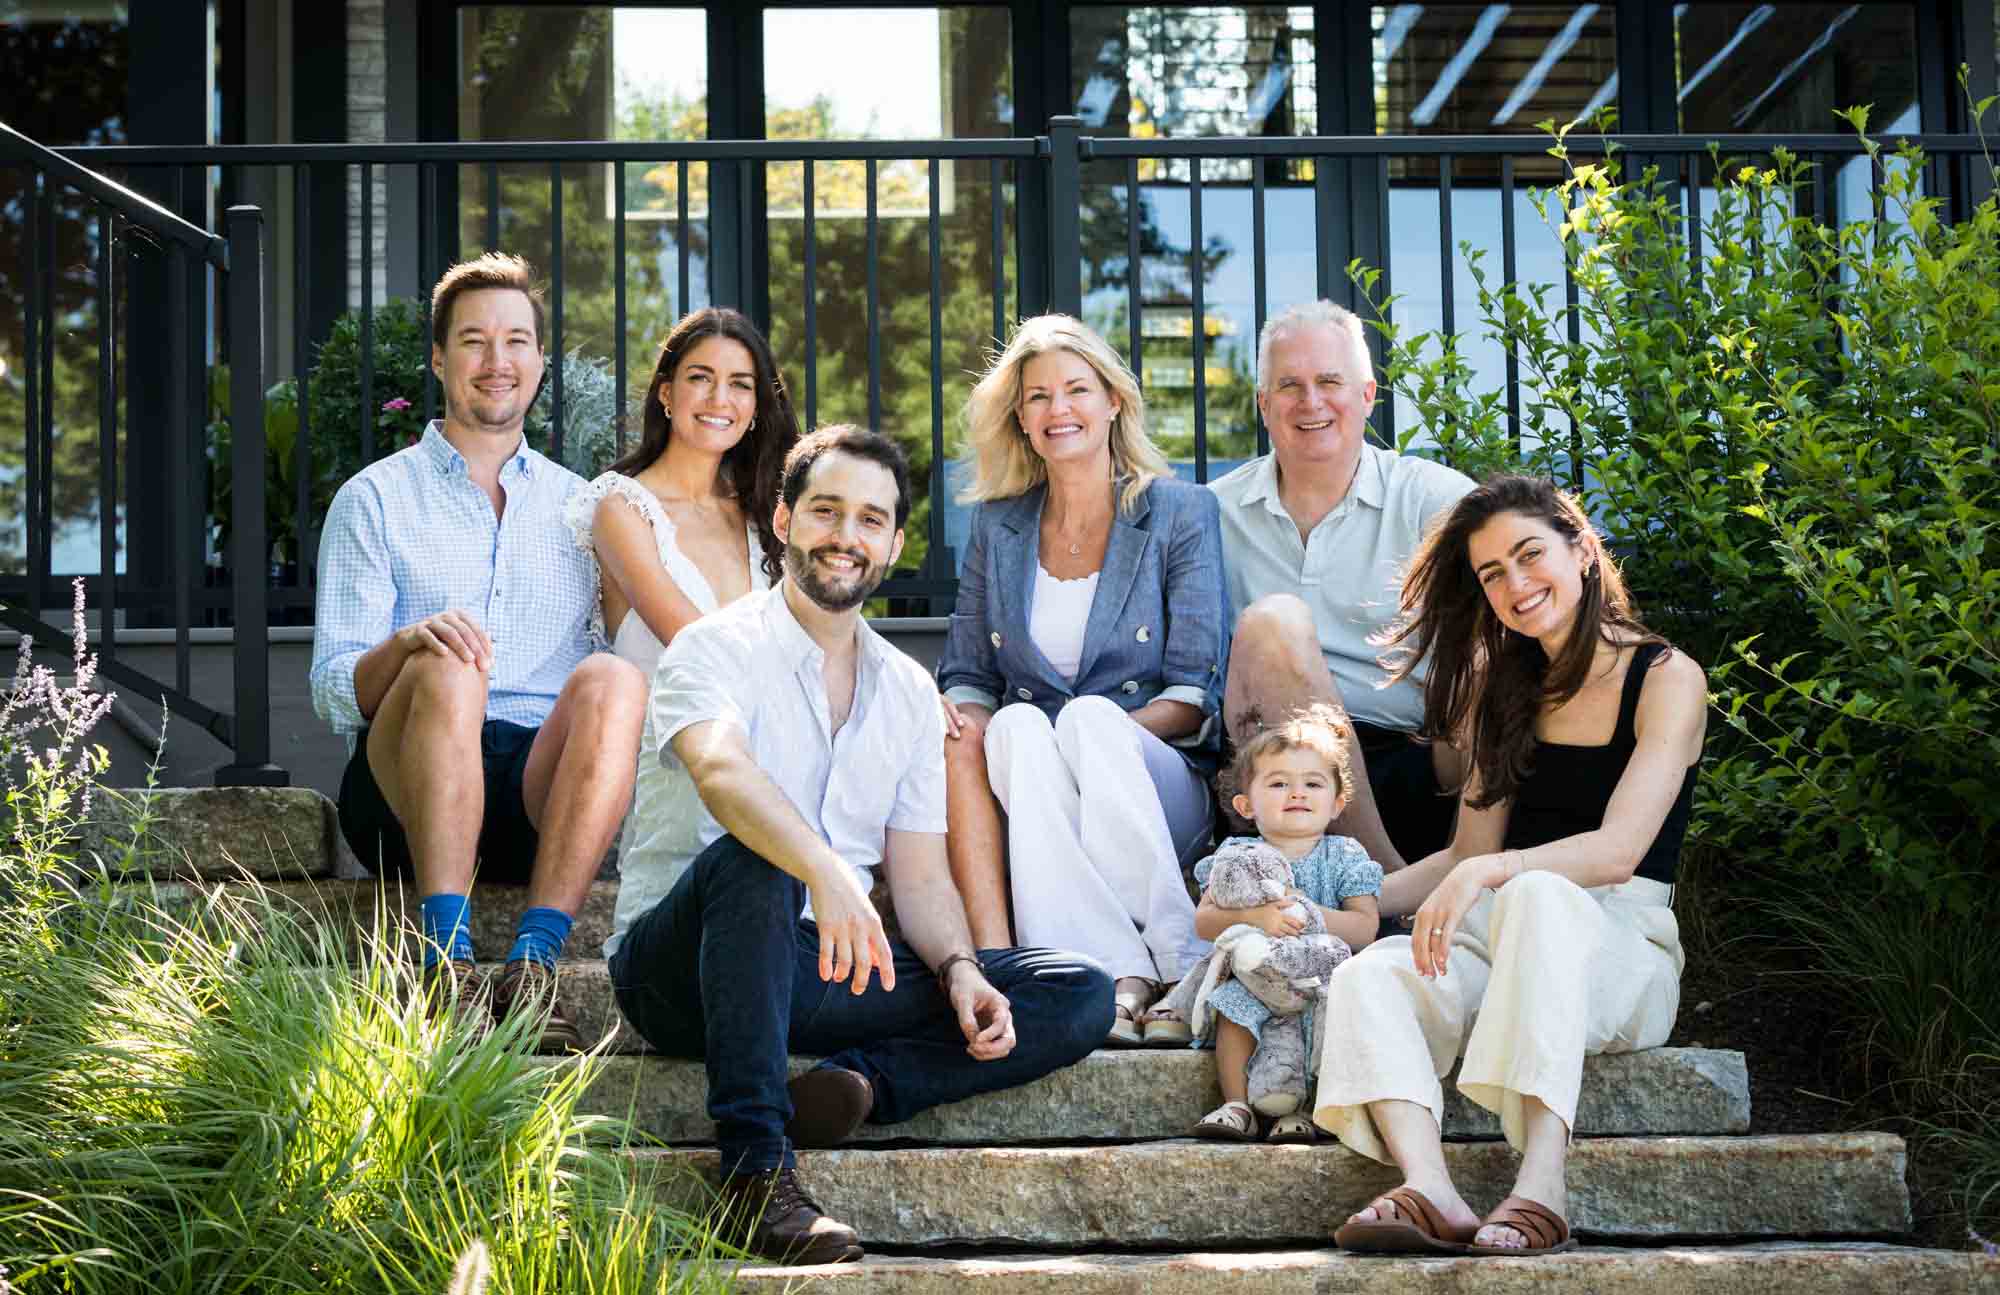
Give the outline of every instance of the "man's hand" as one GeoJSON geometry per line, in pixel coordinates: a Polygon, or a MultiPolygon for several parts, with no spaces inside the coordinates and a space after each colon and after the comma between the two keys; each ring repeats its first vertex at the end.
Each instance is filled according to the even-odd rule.
{"type": "Polygon", "coordinates": [[[808,886],[811,905],[820,936],[819,975],[822,981],[835,982],[852,979],[852,992],[859,996],[867,987],[871,969],[879,972],[884,990],[895,989],[893,956],[879,916],[851,867],[836,859],[816,871],[808,886]]]}
{"type": "Polygon", "coordinates": [[[989,983],[978,966],[969,962],[957,962],[948,969],[947,996],[966,1039],[968,1054],[978,1061],[998,1060],[1010,1054],[1016,1042],[1009,1000],[989,983]]]}
{"type": "Polygon", "coordinates": [[[491,670],[493,647],[490,638],[476,619],[468,612],[452,609],[427,617],[396,632],[395,638],[407,656],[426,651],[445,656],[455,656],[485,672],[491,670]]]}

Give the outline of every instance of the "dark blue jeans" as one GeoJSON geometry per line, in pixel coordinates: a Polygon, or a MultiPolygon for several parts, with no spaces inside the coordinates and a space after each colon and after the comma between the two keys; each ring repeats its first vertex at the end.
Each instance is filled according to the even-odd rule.
{"type": "Polygon", "coordinates": [[[1018,1085],[1078,1061],[1104,1040],[1112,1021],[1112,981],[1096,963],[1081,955],[1033,949],[982,950],[977,955],[987,979],[1010,1000],[1017,1042],[1008,1057],[984,1062],[973,1059],[948,1000],[922,961],[902,941],[892,941],[897,987],[887,992],[875,979],[861,996],[818,977],[818,930],[799,918],[807,894],[804,885],[726,835],[699,854],[663,901],[629,928],[609,965],[618,1003],[627,1020],[662,1054],[706,1059],[709,1113],[717,1125],[723,1172],[756,1172],[794,1164],[783,1130],[792,1113],[786,1086],[788,1051],[816,1054],[866,1077],[874,1087],[873,1123],[895,1123],[936,1105],[1018,1085]]]}

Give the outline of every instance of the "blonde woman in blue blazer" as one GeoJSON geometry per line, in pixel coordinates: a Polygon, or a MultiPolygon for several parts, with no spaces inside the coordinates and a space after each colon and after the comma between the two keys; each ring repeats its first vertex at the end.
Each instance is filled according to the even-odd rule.
{"type": "Polygon", "coordinates": [[[1078,951],[1097,959],[1118,981],[1111,1041],[1140,1043],[1144,1011],[1204,953],[1180,866],[1207,842],[1213,820],[1208,781],[1217,763],[1226,635],[1218,505],[1210,491],[1177,480],[1145,432],[1143,400],[1131,371],[1097,333],[1071,317],[1051,315],[1026,320],[973,391],[967,409],[974,513],[938,680],[945,696],[950,860],[979,946],[1025,944],[1078,951]]]}

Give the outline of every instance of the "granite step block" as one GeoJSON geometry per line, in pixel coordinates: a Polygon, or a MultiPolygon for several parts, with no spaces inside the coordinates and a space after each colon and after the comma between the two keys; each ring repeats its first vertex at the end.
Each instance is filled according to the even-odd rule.
{"type": "MultiPolygon", "coordinates": [[[[854,1226],[867,1244],[907,1247],[969,1244],[1067,1248],[1134,1247],[1187,1248],[1326,1243],[1337,1221],[1401,1179],[1396,1170],[1338,1146],[1284,1147],[1179,1140],[1118,1146],[1052,1148],[850,1149],[798,1153],[799,1180],[829,1214],[854,1226]]],[[[1725,1138],[1578,1139],[1570,1152],[1570,1222],[1584,1240],[1619,1242],[1889,1238],[1907,1233],[1911,1225],[1903,1141],[1883,1133],[1725,1138]]],[[[718,1163],[713,1150],[669,1149],[627,1153],[665,1202],[692,1209],[705,1200],[718,1163]]],[[[1453,1177],[1469,1200],[1491,1203],[1508,1194],[1517,1159],[1505,1143],[1450,1143],[1445,1150],[1453,1177]]]]}

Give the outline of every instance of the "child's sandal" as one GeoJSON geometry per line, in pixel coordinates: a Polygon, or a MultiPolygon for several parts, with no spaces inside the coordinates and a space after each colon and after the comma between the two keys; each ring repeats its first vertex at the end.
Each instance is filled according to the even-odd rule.
{"type": "Polygon", "coordinates": [[[1238,1101],[1228,1101],[1203,1117],[1191,1131],[1193,1137],[1228,1141],[1247,1142],[1256,1140],[1258,1124],[1256,1115],[1246,1103],[1238,1101]]]}

